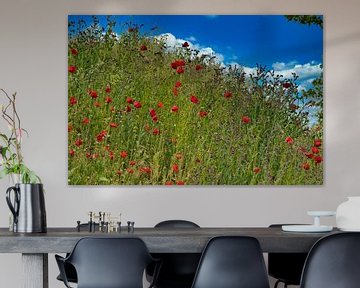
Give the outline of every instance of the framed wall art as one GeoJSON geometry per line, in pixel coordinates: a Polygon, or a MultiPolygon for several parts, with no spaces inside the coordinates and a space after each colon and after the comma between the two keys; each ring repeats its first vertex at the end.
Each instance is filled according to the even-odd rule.
{"type": "Polygon", "coordinates": [[[320,185],[323,181],[323,17],[318,15],[95,15],[69,15],[68,20],[68,184],[74,185],[320,185]]]}

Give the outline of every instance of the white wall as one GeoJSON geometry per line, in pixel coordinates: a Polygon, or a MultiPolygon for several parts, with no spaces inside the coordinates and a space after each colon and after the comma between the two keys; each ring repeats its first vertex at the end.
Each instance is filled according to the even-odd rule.
{"type": "MultiPolygon", "coordinates": [[[[261,0],[244,1],[238,0],[136,0],[109,0],[105,1],[91,0],[0,0],[0,86],[8,91],[18,91],[19,112],[22,116],[23,125],[31,134],[24,144],[26,161],[42,178],[46,188],[48,226],[74,226],[77,219],[85,220],[88,210],[103,210],[123,213],[125,220],[134,220],[137,226],[151,226],[165,218],[184,218],[196,221],[202,226],[265,226],[277,222],[308,222],[312,220],[306,215],[306,210],[333,210],[349,195],[360,195],[358,184],[360,156],[360,112],[359,78],[360,68],[360,2],[356,0],[315,0],[311,1],[261,0]],[[325,182],[324,186],[294,187],[239,186],[185,187],[142,187],[138,186],[116,187],[69,187],[67,183],[67,14],[214,14],[325,14],[324,40],[325,96],[325,182]]],[[[1,287],[20,287],[20,255],[0,254],[0,271],[1,287]]],[[[8,225],[8,209],[5,203],[5,189],[8,185],[7,180],[1,180],[0,186],[3,196],[0,202],[0,226],[8,225]]],[[[54,278],[57,272],[52,254],[49,259],[50,265],[50,287],[62,287],[54,278]]],[[[334,219],[326,222],[335,224],[334,219]]]]}

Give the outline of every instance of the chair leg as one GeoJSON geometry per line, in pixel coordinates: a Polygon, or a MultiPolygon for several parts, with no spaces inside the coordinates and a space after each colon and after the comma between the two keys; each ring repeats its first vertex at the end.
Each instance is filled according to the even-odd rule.
{"type": "Polygon", "coordinates": [[[279,283],[282,281],[278,280],[277,280],[274,285],[274,288],[277,288],[279,283]]]}

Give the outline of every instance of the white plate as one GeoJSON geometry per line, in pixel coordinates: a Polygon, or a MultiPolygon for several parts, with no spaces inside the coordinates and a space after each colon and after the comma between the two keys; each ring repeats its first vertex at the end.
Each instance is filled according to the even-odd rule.
{"type": "Polygon", "coordinates": [[[283,225],[282,228],[283,231],[290,232],[328,232],[332,231],[333,227],[332,226],[328,226],[320,225],[322,226],[308,225],[283,225]]]}
{"type": "Polygon", "coordinates": [[[335,216],[336,214],[336,212],[334,211],[309,211],[306,213],[310,216],[335,216]]]}

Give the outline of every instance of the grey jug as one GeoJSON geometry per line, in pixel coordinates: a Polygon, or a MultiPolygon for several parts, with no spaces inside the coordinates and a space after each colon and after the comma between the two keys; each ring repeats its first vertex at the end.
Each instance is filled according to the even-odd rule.
{"type": "Polygon", "coordinates": [[[42,184],[15,184],[15,186],[8,188],[6,192],[6,200],[9,207],[13,215],[14,220],[13,223],[13,232],[30,233],[43,233],[47,232],[45,203],[44,193],[42,184]],[[12,192],[15,194],[11,197],[12,192]],[[13,203],[11,200],[13,197],[13,203]]]}

